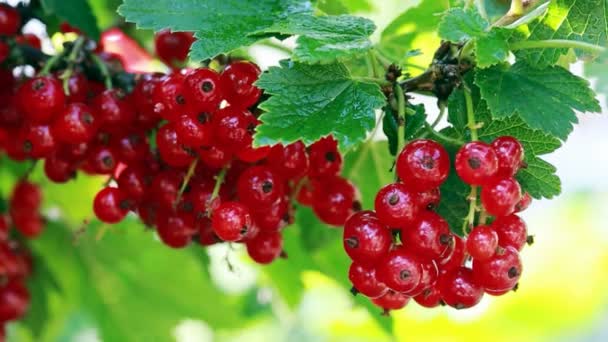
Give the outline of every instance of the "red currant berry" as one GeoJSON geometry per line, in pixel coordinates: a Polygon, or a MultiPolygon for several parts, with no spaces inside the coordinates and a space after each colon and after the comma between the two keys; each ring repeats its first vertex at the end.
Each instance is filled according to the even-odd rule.
{"type": "Polygon", "coordinates": [[[337,142],[331,135],[316,142],[310,146],[309,155],[310,164],[308,173],[311,178],[330,176],[336,175],[340,173],[342,166],[342,157],[337,148],[337,142]]]}
{"type": "Polygon", "coordinates": [[[374,213],[370,211],[362,211],[351,216],[346,222],[344,226],[343,237],[344,248],[349,257],[355,262],[368,266],[373,266],[387,254],[392,244],[392,236],[390,230],[380,222],[374,213]]]}
{"type": "Polygon", "coordinates": [[[34,212],[38,210],[42,202],[42,194],[40,188],[36,185],[27,181],[21,181],[14,187],[10,202],[10,207],[13,208],[26,209],[29,211],[34,212]]]}
{"type": "Polygon", "coordinates": [[[283,196],[284,192],[283,184],[283,180],[267,166],[255,166],[248,169],[240,175],[237,186],[237,193],[240,201],[249,206],[254,207],[258,206],[267,208],[283,196]]]}
{"type": "Polygon", "coordinates": [[[414,297],[414,299],[420,306],[428,308],[434,308],[438,306],[443,304],[440,291],[435,285],[426,289],[421,293],[414,297]]]}
{"type": "Polygon", "coordinates": [[[301,205],[308,206],[312,206],[313,202],[313,198],[314,190],[315,186],[313,184],[318,182],[311,180],[307,181],[305,181],[305,182],[301,187],[297,195],[297,200],[301,205]]]}
{"type": "Polygon", "coordinates": [[[250,144],[236,153],[238,159],[244,162],[249,163],[255,163],[262,160],[268,156],[272,149],[268,146],[265,146],[254,148],[251,142],[250,144]]]}
{"type": "Polygon", "coordinates": [[[166,213],[159,216],[157,224],[157,233],[161,240],[166,246],[177,249],[186,247],[191,241],[197,231],[195,223],[194,217],[190,215],[181,215],[173,213],[166,213]]]}
{"type": "Polygon", "coordinates": [[[498,244],[502,247],[512,247],[520,252],[526,243],[528,234],[527,233],[527,228],[525,223],[518,215],[509,215],[507,216],[499,217],[492,223],[492,227],[496,230],[498,237],[498,244]]]}
{"type": "Polygon", "coordinates": [[[248,254],[251,258],[253,260],[259,264],[269,264],[279,257],[283,251],[283,240],[282,235],[278,232],[262,232],[246,242],[246,246],[248,254]]]}
{"type": "Polygon", "coordinates": [[[193,152],[189,149],[185,148],[178,140],[177,133],[173,124],[168,123],[159,128],[156,138],[157,146],[162,160],[171,166],[179,168],[188,166],[194,159],[193,152]]]}
{"type": "Polygon", "coordinates": [[[345,179],[337,176],[324,178],[315,189],[313,196],[313,210],[320,220],[328,225],[339,226],[343,225],[344,223],[353,212],[360,209],[360,203],[356,200],[357,192],[353,185],[345,179]]]}
{"type": "Polygon", "coordinates": [[[11,280],[1,286],[0,287],[0,322],[6,322],[16,320],[24,316],[30,304],[30,295],[28,290],[22,282],[17,280],[11,280]]]}
{"type": "Polygon", "coordinates": [[[377,298],[382,296],[387,293],[389,289],[386,285],[378,280],[375,268],[367,266],[354,262],[353,262],[349,269],[349,279],[353,286],[355,293],[360,293],[370,298],[377,298]]]}
{"type": "Polygon", "coordinates": [[[430,287],[435,285],[437,281],[439,274],[439,270],[436,263],[433,261],[421,261],[420,265],[422,272],[420,282],[418,286],[412,290],[405,293],[409,296],[415,296],[423,292],[423,290],[430,287]]]}
{"type": "Polygon", "coordinates": [[[492,143],[491,146],[494,150],[496,154],[498,162],[498,169],[497,176],[501,178],[510,177],[514,176],[522,164],[524,156],[524,152],[523,147],[519,141],[515,138],[510,136],[504,136],[496,138],[492,143]]]}
{"type": "Polygon", "coordinates": [[[520,212],[524,211],[528,208],[532,201],[532,199],[529,193],[527,192],[525,192],[519,201],[516,206],[516,211],[514,212],[520,212]]]}
{"type": "Polygon", "coordinates": [[[395,310],[399,310],[403,308],[407,305],[410,300],[410,297],[398,292],[390,290],[382,296],[377,298],[373,298],[372,301],[375,305],[381,308],[385,311],[385,314],[388,314],[389,311],[395,310]]]}
{"type": "Polygon", "coordinates": [[[194,40],[193,34],[188,32],[171,32],[168,30],[164,30],[155,34],[155,50],[158,57],[165,63],[171,66],[174,66],[182,63],[186,61],[190,48],[194,40]]]}
{"type": "Polygon", "coordinates": [[[62,158],[56,153],[52,154],[52,155],[45,159],[44,166],[44,170],[46,177],[55,183],[64,183],[76,177],[76,166],[70,161],[66,159],[62,158]]]}
{"type": "Polygon", "coordinates": [[[473,260],[473,272],[476,280],[481,286],[492,291],[500,291],[512,289],[518,282],[522,272],[522,264],[517,250],[511,247],[507,247],[498,249],[493,257],[485,261],[473,260]]]}
{"type": "Polygon", "coordinates": [[[453,237],[450,231],[448,223],[439,215],[431,211],[424,211],[419,214],[416,222],[412,226],[401,227],[401,237],[405,245],[414,253],[423,259],[432,260],[436,260],[444,256],[449,252],[453,237]]]}
{"type": "MultiPolygon", "coordinates": [[[[8,240],[9,229],[9,225],[7,216],[3,214],[0,214],[0,245],[8,240]]],[[[0,274],[2,274],[1,268],[2,268],[0,265],[0,274]]]]}
{"type": "Polygon", "coordinates": [[[429,190],[418,193],[418,198],[421,208],[429,210],[434,210],[439,206],[441,198],[441,193],[439,188],[435,188],[430,190],[429,190]]]}
{"type": "Polygon", "coordinates": [[[261,94],[261,90],[252,84],[257,80],[260,73],[260,70],[258,66],[249,62],[234,62],[227,66],[222,73],[220,79],[221,85],[221,89],[227,101],[233,106],[241,108],[249,108],[257,102],[261,94]]]}
{"type": "Polygon", "coordinates": [[[154,98],[155,90],[165,78],[164,74],[157,73],[159,74],[143,74],[136,84],[132,92],[133,102],[138,113],[138,122],[149,124],[158,122],[158,115],[154,112],[156,103],[154,98]]]}
{"type": "Polygon", "coordinates": [[[498,245],[498,236],[495,230],[488,226],[483,225],[473,228],[473,229],[468,236],[466,243],[466,249],[469,255],[474,259],[482,261],[491,258],[494,254],[498,245]]]}
{"type": "Polygon", "coordinates": [[[10,48],[8,44],[3,41],[0,41],[0,63],[3,63],[8,57],[10,53],[10,48]]]}
{"type": "Polygon", "coordinates": [[[67,103],[84,103],[88,100],[89,90],[89,82],[83,73],[75,72],[68,80],[68,85],[69,95],[67,95],[67,103]]]}
{"type": "Polygon", "coordinates": [[[93,101],[93,107],[100,124],[100,127],[110,132],[120,132],[130,127],[135,120],[136,116],[135,108],[129,99],[120,90],[112,89],[108,89],[96,97],[93,101]]]}
{"type": "Polygon", "coordinates": [[[153,178],[152,174],[147,174],[142,167],[129,166],[121,172],[117,181],[119,189],[130,199],[139,202],[143,200],[147,192],[150,188],[152,184],[153,178]]]}
{"type": "Polygon", "coordinates": [[[32,239],[37,237],[42,233],[44,226],[44,222],[38,214],[33,215],[29,212],[21,212],[21,213],[14,215],[13,222],[17,230],[26,237],[32,239]]]}
{"type": "Polygon", "coordinates": [[[441,294],[442,300],[448,305],[457,309],[469,308],[474,306],[479,303],[483,296],[484,292],[483,288],[475,281],[473,271],[465,267],[461,267],[444,273],[438,279],[437,287],[441,294]]]}
{"type": "Polygon", "coordinates": [[[111,144],[113,149],[117,154],[118,158],[124,163],[129,164],[136,164],[143,161],[149,152],[150,148],[148,142],[148,138],[142,133],[131,130],[129,133],[121,134],[112,139],[111,144]]]}
{"type": "Polygon", "coordinates": [[[213,124],[216,142],[224,148],[236,152],[244,148],[251,143],[256,123],[256,119],[249,111],[235,107],[227,107],[217,111],[213,118],[213,124]]]}
{"type": "Polygon", "coordinates": [[[51,132],[50,126],[46,125],[27,125],[22,128],[20,135],[23,151],[28,156],[37,159],[46,157],[54,151],[56,147],[55,138],[51,132]]]}
{"type": "Polygon", "coordinates": [[[194,117],[190,115],[182,115],[175,120],[175,128],[178,140],[183,144],[194,148],[199,147],[212,145],[213,141],[213,128],[211,122],[211,114],[203,112],[194,117]]]}
{"type": "Polygon", "coordinates": [[[420,260],[412,253],[404,247],[398,247],[391,251],[378,263],[376,271],[379,279],[391,289],[398,292],[407,293],[416,289],[420,284],[423,272],[420,260]]]}
{"type": "Polygon", "coordinates": [[[42,45],[42,43],[39,37],[34,34],[26,33],[25,34],[19,35],[15,37],[15,41],[17,44],[26,45],[32,48],[40,50],[42,45]]]}
{"type": "Polygon", "coordinates": [[[494,216],[506,216],[511,214],[515,211],[517,203],[518,203],[521,197],[521,189],[519,184],[514,178],[506,178],[502,179],[496,180],[482,187],[481,196],[481,202],[488,213],[494,216]]]}
{"type": "Polygon", "coordinates": [[[466,256],[465,246],[466,242],[461,237],[454,235],[454,240],[445,256],[439,259],[438,264],[442,271],[447,271],[461,266],[464,264],[466,256]]]}
{"type": "Polygon", "coordinates": [[[233,155],[228,151],[223,148],[216,145],[213,145],[209,147],[204,147],[198,150],[200,157],[204,164],[211,168],[216,169],[220,169],[229,164],[231,160],[233,155]]]}
{"type": "Polygon", "coordinates": [[[447,178],[449,172],[450,164],[449,157],[446,150],[439,144],[430,140],[415,140],[407,145],[398,156],[396,164],[397,175],[407,186],[419,191],[424,191],[439,187],[447,178]]]}
{"type": "Polygon", "coordinates": [[[483,142],[478,141],[474,141],[466,144],[460,149],[456,155],[455,164],[455,168],[458,175],[465,183],[472,185],[484,185],[490,181],[496,174],[498,170],[498,159],[494,150],[491,146],[483,142]]]}
{"type": "Polygon", "coordinates": [[[0,35],[11,36],[15,35],[18,31],[20,27],[21,23],[21,17],[18,11],[14,8],[8,5],[4,4],[0,4],[0,35]]]}
{"type": "Polygon", "coordinates": [[[403,227],[411,225],[415,220],[418,214],[420,205],[418,201],[418,197],[417,193],[409,190],[404,184],[398,183],[395,183],[384,186],[377,194],[375,200],[375,209],[378,217],[385,225],[392,227],[403,227]]]}
{"type": "Polygon", "coordinates": [[[29,80],[23,83],[19,88],[17,93],[17,97],[20,110],[24,114],[26,119],[34,123],[49,123],[54,117],[63,107],[65,103],[65,96],[60,81],[53,77],[49,76],[40,76],[29,80]]]}
{"type": "Polygon", "coordinates": [[[91,140],[97,133],[97,121],[94,114],[87,105],[80,103],[71,103],[64,108],[62,112],[58,114],[53,123],[52,128],[52,132],[58,141],[69,144],[74,144],[85,143],[91,140]]]}
{"type": "Polygon", "coordinates": [[[127,214],[131,206],[130,202],[126,198],[122,191],[117,188],[107,187],[98,192],[94,200],[93,206],[94,212],[98,219],[103,222],[113,224],[122,221],[127,214]]]}
{"type": "Polygon", "coordinates": [[[211,226],[211,221],[208,217],[204,217],[198,220],[199,230],[198,235],[199,239],[199,243],[203,246],[210,246],[222,241],[217,237],[211,226]]]}
{"type": "Polygon", "coordinates": [[[252,221],[249,209],[243,204],[236,202],[225,202],[220,204],[217,208],[213,210],[211,218],[212,220],[212,227],[217,236],[224,241],[232,242],[242,240],[249,234],[252,229],[252,221]]]}
{"type": "Polygon", "coordinates": [[[254,221],[261,231],[267,231],[272,232],[281,230],[284,227],[292,220],[289,211],[289,200],[282,199],[272,204],[269,209],[259,210],[252,210],[251,213],[254,221]]]}
{"type": "Polygon", "coordinates": [[[113,173],[118,163],[117,159],[116,154],[112,149],[103,145],[99,145],[94,147],[89,153],[87,160],[91,171],[97,174],[102,174],[109,175],[113,173]]]}
{"type": "Polygon", "coordinates": [[[185,93],[190,103],[195,111],[208,112],[212,112],[218,109],[221,101],[222,101],[222,93],[220,87],[220,76],[213,70],[206,68],[201,68],[195,70],[186,77],[184,86],[185,88],[185,93]]]}
{"type": "Polygon", "coordinates": [[[154,113],[166,120],[171,121],[175,121],[180,115],[190,113],[191,109],[186,99],[184,84],[185,76],[179,73],[175,73],[168,76],[158,85],[153,89],[154,109],[154,113]]]}
{"type": "Polygon", "coordinates": [[[305,145],[300,141],[284,146],[280,145],[274,146],[268,156],[268,164],[278,173],[288,180],[296,180],[301,178],[307,174],[309,163],[305,145]]]}
{"type": "Polygon", "coordinates": [[[150,187],[150,190],[155,200],[164,208],[171,208],[174,206],[179,190],[181,187],[183,177],[182,173],[175,170],[168,169],[157,174],[154,178],[150,187]]]}

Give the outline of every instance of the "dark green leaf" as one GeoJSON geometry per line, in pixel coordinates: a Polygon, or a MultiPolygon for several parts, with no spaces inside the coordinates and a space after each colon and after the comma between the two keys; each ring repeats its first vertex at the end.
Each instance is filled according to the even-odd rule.
{"type": "Polygon", "coordinates": [[[420,104],[409,107],[415,111],[415,114],[406,116],[405,132],[405,136],[406,140],[411,140],[416,138],[420,136],[421,132],[424,128],[426,123],[427,116],[424,105],[420,104]]]}
{"type": "MultiPolygon", "coordinates": [[[[452,232],[461,236],[464,236],[463,226],[464,220],[468,213],[469,207],[469,203],[468,196],[470,192],[470,187],[464,183],[462,181],[456,174],[455,172],[451,172],[445,183],[441,187],[441,201],[437,210],[437,211],[448,223],[452,232]]],[[[444,130],[442,133],[446,133],[444,130]]]]}
{"type": "Polygon", "coordinates": [[[42,4],[45,12],[54,14],[66,21],[71,25],[77,27],[94,40],[98,40],[100,35],[99,29],[97,25],[97,21],[87,0],[42,0],[42,4]]]}
{"type": "Polygon", "coordinates": [[[465,10],[461,8],[455,8],[447,11],[439,24],[438,31],[441,38],[454,42],[460,42],[484,36],[489,25],[487,21],[482,18],[476,10],[465,10]]]}
{"type": "Polygon", "coordinates": [[[298,207],[296,214],[296,221],[301,228],[301,243],[305,250],[314,251],[324,247],[329,243],[334,241],[342,235],[335,231],[338,229],[322,223],[314,213],[311,208],[305,207],[298,207]]]}
{"type": "Polygon", "coordinates": [[[601,109],[596,98],[587,81],[572,74],[563,68],[554,66],[541,70],[535,69],[524,63],[517,63],[511,66],[501,65],[477,71],[475,82],[481,89],[481,95],[486,101],[492,113],[495,118],[505,118],[517,114],[531,127],[565,140],[572,129],[572,124],[578,122],[574,110],[585,112],[599,112],[601,109]]]}
{"type": "Polygon", "coordinates": [[[262,125],[258,126],[255,140],[257,145],[270,145],[278,143],[288,144],[301,139],[307,146],[329,134],[333,134],[339,142],[341,150],[348,149],[364,139],[366,135],[375,125],[375,110],[381,108],[385,101],[379,86],[375,84],[365,83],[352,79],[344,64],[310,65],[287,61],[281,61],[281,67],[274,67],[260,77],[257,84],[272,96],[259,107],[266,111],[260,118],[262,125]]]}
{"type": "Polygon", "coordinates": [[[494,28],[487,33],[487,34],[476,39],[476,56],[477,66],[480,68],[486,68],[504,61],[507,59],[509,52],[508,38],[511,34],[511,32],[500,28],[494,28]]]}
{"type": "Polygon", "coordinates": [[[383,131],[388,140],[388,144],[390,153],[394,156],[397,154],[398,144],[398,131],[399,129],[395,114],[390,105],[386,105],[384,109],[383,127],[383,131]]]}
{"type": "Polygon", "coordinates": [[[555,173],[557,168],[542,159],[532,156],[528,156],[526,159],[527,167],[520,170],[517,175],[517,179],[520,183],[523,189],[536,199],[545,198],[551,199],[561,193],[561,182],[558,176],[555,173]]]}

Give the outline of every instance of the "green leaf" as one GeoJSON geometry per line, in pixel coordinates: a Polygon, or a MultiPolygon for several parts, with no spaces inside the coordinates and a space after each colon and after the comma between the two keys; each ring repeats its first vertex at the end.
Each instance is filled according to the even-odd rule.
{"type": "Polygon", "coordinates": [[[384,107],[384,114],[383,121],[382,125],[383,131],[388,140],[388,145],[391,155],[395,156],[397,154],[398,144],[398,131],[399,129],[395,114],[391,106],[388,105],[384,107]]]}
{"type": "Polygon", "coordinates": [[[307,146],[327,135],[333,134],[343,151],[365,139],[366,135],[375,125],[375,111],[384,105],[385,99],[378,85],[358,81],[353,79],[344,65],[339,63],[324,65],[309,65],[283,60],[280,67],[272,67],[259,78],[257,85],[273,96],[259,106],[266,112],[259,117],[263,124],[258,126],[254,141],[258,145],[272,145],[278,143],[288,144],[301,139],[307,146]]]}
{"type": "Polygon", "coordinates": [[[438,31],[441,38],[454,42],[460,42],[484,36],[489,25],[489,24],[486,20],[482,18],[476,10],[467,10],[460,8],[455,8],[447,11],[439,24],[438,31]]]}
{"type": "MultiPolygon", "coordinates": [[[[556,0],[551,2],[547,13],[542,19],[536,20],[528,25],[529,40],[563,39],[581,41],[601,46],[607,46],[608,26],[608,0],[556,0]]],[[[545,49],[534,49],[517,51],[516,56],[520,59],[524,59],[534,66],[548,66],[556,63],[560,57],[569,51],[565,48],[558,49],[552,48],[545,49]]],[[[576,51],[579,57],[588,56],[584,51],[576,51]]]]}
{"type": "Polygon", "coordinates": [[[317,0],[317,8],[326,14],[331,15],[335,15],[352,13],[359,12],[371,12],[374,8],[372,3],[368,0],[348,0],[344,1],[340,0],[317,0]]]}
{"type": "Polygon", "coordinates": [[[597,92],[603,94],[608,100],[608,51],[600,56],[597,60],[592,63],[588,63],[585,67],[585,75],[592,78],[596,78],[595,88],[597,92]]]}
{"type": "Polygon", "coordinates": [[[379,45],[379,49],[391,59],[400,63],[405,61],[407,53],[415,49],[421,49],[422,55],[407,59],[407,63],[422,68],[426,68],[432,60],[433,55],[440,43],[440,39],[437,34],[436,30],[441,18],[440,14],[451,6],[448,0],[424,0],[417,6],[409,9],[390,23],[382,33],[381,39],[379,45]]]}
{"type": "Polygon", "coordinates": [[[87,0],[42,0],[42,4],[44,9],[47,14],[53,13],[63,20],[83,31],[87,35],[94,40],[98,40],[100,36],[100,31],[97,25],[97,21],[87,0]]]}
{"type": "Polygon", "coordinates": [[[563,68],[554,66],[541,70],[535,69],[525,63],[520,62],[511,66],[505,65],[500,65],[477,71],[474,82],[481,88],[481,95],[486,101],[492,113],[495,118],[505,118],[517,114],[531,127],[565,140],[572,129],[572,124],[578,122],[574,110],[585,112],[599,112],[601,109],[596,98],[587,81],[572,74],[563,68]]]}
{"type": "Polygon", "coordinates": [[[281,19],[297,13],[310,12],[310,5],[307,1],[287,0],[273,1],[269,0],[257,1],[223,0],[183,0],[178,3],[173,0],[125,0],[123,5],[119,7],[118,11],[127,21],[136,23],[139,28],[158,30],[169,28],[176,31],[194,31],[198,40],[193,44],[190,56],[195,60],[202,60],[214,57],[219,54],[229,52],[243,46],[247,46],[262,38],[251,35],[257,32],[269,27],[281,19]]]}
{"type": "Polygon", "coordinates": [[[487,34],[476,39],[476,56],[477,66],[480,68],[486,68],[504,61],[508,58],[509,50],[508,38],[511,34],[507,30],[499,28],[494,28],[487,33],[487,34]]]}
{"type": "Polygon", "coordinates": [[[297,45],[294,51],[294,60],[309,63],[328,63],[364,53],[372,47],[369,37],[374,31],[376,27],[372,21],[363,18],[345,15],[335,16],[313,16],[306,14],[290,16],[265,29],[258,31],[257,34],[276,33],[301,36],[297,39],[297,45]]]}
{"type": "Polygon", "coordinates": [[[318,217],[314,213],[312,209],[308,207],[298,207],[296,213],[296,218],[295,220],[301,228],[301,244],[305,250],[314,251],[324,247],[329,243],[334,241],[342,235],[336,232],[337,228],[325,224],[319,221],[318,217]]]}
{"type": "Polygon", "coordinates": [[[516,176],[522,187],[526,191],[533,197],[537,199],[544,198],[550,199],[560,194],[561,192],[561,182],[559,178],[555,173],[556,169],[554,166],[540,158],[528,156],[526,159],[527,167],[520,170],[516,176]]]}
{"type": "MultiPolygon", "coordinates": [[[[464,219],[468,214],[469,206],[468,196],[470,192],[470,187],[463,182],[456,174],[455,172],[450,172],[448,178],[440,188],[441,194],[441,201],[437,209],[437,211],[448,223],[453,233],[464,237],[463,225],[464,219]]],[[[441,132],[445,134],[446,130],[441,132]]],[[[456,154],[453,152],[452,156],[456,154]]]]}

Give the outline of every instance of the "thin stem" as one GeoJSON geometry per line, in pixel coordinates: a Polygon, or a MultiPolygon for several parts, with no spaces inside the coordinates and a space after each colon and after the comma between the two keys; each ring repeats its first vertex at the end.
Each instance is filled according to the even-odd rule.
{"type": "Polygon", "coordinates": [[[467,235],[470,230],[470,228],[474,226],[475,215],[477,204],[477,200],[478,188],[477,186],[473,186],[469,195],[467,199],[469,200],[469,210],[466,218],[463,224],[463,231],[467,235]]]}
{"type": "Polygon", "coordinates": [[[442,102],[440,102],[439,107],[440,111],[437,117],[430,126],[434,129],[441,121],[445,115],[447,106],[442,102]]]}
{"type": "Polygon", "coordinates": [[[482,207],[481,212],[479,218],[479,225],[485,225],[487,221],[488,215],[487,211],[482,207]]]}
{"type": "Polygon", "coordinates": [[[515,7],[515,11],[520,12],[518,13],[513,12],[513,2],[511,5],[511,9],[502,17],[492,24],[492,26],[507,26],[515,22],[522,17],[536,8],[539,4],[548,2],[548,0],[530,0],[524,3],[523,1],[519,0],[515,7]],[[521,10],[519,7],[519,3],[521,3],[521,10]]]}
{"type": "Polygon", "coordinates": [[[108,68],[106,64],[102,61],[100,57],[95,54],[91,54],[90,56],[95,64],[98,66],[101,73],[104,78],[104,84],[107,90],[108,89],[112,89],[113,87],[112,83],[112,79],[108,68]]]}
{"type": "MultiPolygon", "coordinates": [[[[465,142],[459,139],[450,137],[443,134],[433,129],[434,128],[427,123],[425,123],[424,126],[427,133],[432,136],[437,140],[441,141],[441,142],[458,146],[462,146],[465,142]]],[[[426,135],[425,133],[425,135],[420,137],[425,137],[426,135]]]]}
{"type": "Polygon", "coordinates": [[[216,175],[215,180],[216,180],[212,194],[208,201],[208,207],[210,207],[210,204],[218,197],[221,186],[224,183],[225,177],[229,168],[228,166],[223,167],[220,172],[216,175]]]}
{"type": "Polygon", "coordinates": [[[69,86],[69,80],[73,74],[75,65],[76,65],[78,59],[78,55],[82,49],[86,40],[82,36],[77,38],[72,47],[72,49],[67,59],[68,66],[64,72],[61,76],[61,79],[63,79],[63,85],[65,95],[70,95],[69,86]]]}
{"type": "Polygon", "coordinates": [[[458,57],[459,61],[466,60],[470,60],[473,51],[475,46],[475,40],[470,39],[472,40],[467,41],[460,51],[460,53],[458,57]]]}
{"type": "Polygon", "coordinates": [[[53,66],[55,66],[57,63],[63,57],[63,53],[58,53],[58,54],[52,57],[48,60],[47,61],[44,66],[39,73],[39,75],[43,76],[49,74],[53,66]]]}
{"type": "Polygon", "coordinates": [[[604,47],[584,42],[571,40],[557,39],[552,40],[524,41],[515,42],[510,45],[511,50],[533,49],[538,48],[571,48],[585,51],[593,53],[603,53],[607,49],[604,47]]]}
{"type": "Polygon", "coordinates": [[[393,64],[391,60],[383,55],[380,51],[376,50],[372,50],[373,53],[375,58],[386,68],[388,69],[389,66],[393,64]]]}
{"type": "Polygon", "coordinates": [[[398,136],[398,145],[397,151],[400,152],[405,144],[406,137],[405,136],[406,118],[405,97],[403,88],[397,83],[395,86],[395,95],[396,93],[398,111],[397,114],[398,136]]]}
{"type": "Polygon", "coordinates": [[[378,78],[379,78],[382,76],[377,67],[376,61],[377,62],[375,54],[370,50],[367,56],[369,60],[371,63],[371,65],[373,77],[378,78]]]}
{"type": "Polygon", "coordinates": [[[465,86],[464,89],[464,93],[466,105],[468,125],[471,133],[471,140],[475,141],[478,140],[478,136],[477,129],[478,127],[476,122],[475,115],[473,107],[473,103],[470,89],[465,86]]]}
{"type": "Polygon", "coordinates": [[[524,11],[524,7],[523,2],[522,0],[512,0],[511,3],[511,5],[509,11],[512,15],[516,15],[520,16],[523,15],[524,11]]]}
{"type": "Polygon", "coordinates": [[[183,195],[183,194],[188,186],[190,181],[192,178],[195,172],[199,159],[195,158],[191,163],[183,180],[182,184],[178,193],[175,201],[173,204],[173,208],[175,209],[181,200],[183,195]]]}

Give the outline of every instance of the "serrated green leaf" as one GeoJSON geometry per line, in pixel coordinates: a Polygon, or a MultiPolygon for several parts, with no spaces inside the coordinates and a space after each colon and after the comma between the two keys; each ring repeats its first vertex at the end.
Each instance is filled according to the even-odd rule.
{"type": "MultiPolygon", "coordinates": [[[[441,194],[441,201],[437,209],[437,211],[448,223],[452,232],[461,236],[464,236],[463,226],[464,218],[467,216],[469,208],[469,203],[468,196],[470,192],[470,187],[463,182],[456,174],[455,172],[450,172],[448,178],[440,188],[441,194]]],[[[447,133],[446,131],[442,131],[442,133],[447,133]]]]}
{"type": "Polygon", "coordinates": [[[585,67],[585,75],[588,77],[595,78],[596,82],[594,87],[598,93],[603,94],[608,100],[608,50],[597,59],[597,60],[592,63],[588,63],[585,67]]]}
{"type": "Polygon", "coordinates": [[[478,68],[486,68],[504,61],[508,58],[509,50],[508,38],[511,34],[506,30],[498,28],[494,28],[486,34],[476,39],[476,51],[475,55],[478,68]]]}
{"type": "Polygon", "coordinates": [[[538,199],[543,198],[551,199],[561,193],[561,182],[559,178],[555,173],[556,169],[554,166],[540,158],[532,157],[527,157],[526,159],[527,167],[520,170],[516,176],[522,187],[526,191],[534,198],[538,199]]]}
{"type": "Polygon", "coordinates": [[[176,31],[191,31],[196,32],[197,41],[193,45],[191,51],[191,58],[195,60],[202,60],[214,57],[219,54],[229,52],[240,47],[249,45],[261,38],[250,35],[269,27],[279,20],[293,14],[311,12],[310,5],[307,1],[287,0],[274,1],[270,0],[257,1],[223,0],[185,0],[177,2],[173,0],[125,0],[123,5],[119,7],[118,11],[127,21],[136,23],[140,28],[158,30],[169,28],[176,31]]]}
{"type": "MultiPolygon", "coordinates": [[[[547,13],[544,17],[529,24],[529,40],[563,39],[581,41],[601,46],[606,46],[608,33],[608,0],[556,0],[551,2],[547,13]]],[[[520,59],[524,59],[534,66],[548,66],[556,63],[561,55],[566,54],[569,49],[563,48],[559,49],[548,48],[516,51],[516,56],[520,59]]],[[[579,57],[589,55],[582,51],[576,51],[579,57]]]]}
{"type": "Polygon", "coordinates": [[[376,27],[372,21],[363,18],[345,15],[335,16],[313,16],[306,14],[289,16],[269,27],[257,32],[258,34],[271,33],[276,33],[292,35],[299,35],[294,53],[294,60],[309,63],[328,63],[364,53],[372,47],[369,37],[374,31],[376,27]]]}
{"type": "Polygon", "coordinates": [[[342,150],[346,150],[364,139],[366,135],[375,125],[375,111],[384,105],[385,99],[378,85],[357,81],[351,78],[347,69],[343,64],[311,65],[282,60],[280,67],[274,67],[260,77],[256,84],[272,96],[259,107],[266,112],[259,117],[263,124],[258,126],[254,141],[258,145],[272,145],[278,143],[288,144],[300,140],[308,145],[331,133],[337,139],[342,150]]]}
{"type": "Polygon", "coordinates": [[[434,53],[440,43],[440,39],[437,34],[436,30],[441,18],[440,14],[449,8],[451,3],[447,0],[424,0],[417,6],[409,9],[390,23],[382,33],[381,39],[379,45],[380,50],[393,60],[402,63],[405,61],[406,55],[410,50],[419,49],[422,51],[421,55],[407,59],[407,64],[416,66],[422,68],[426,68],[430,63],[434,53]]]}
{"type": "Polygon", "coordinates": [[[92,39],[98,40],[100,36],[100,31],[97,25],[97,20],[87,0],[42,0],[43,7],[46,13],[52,13],[56,15],[60,18],[66,21],[71,25],[81,30],[92,39]]]}
{"type": "Polygon", "coordinates": [[[395,114],[390,105],[386,105],[384,109],[384,115],[382,124],[383,132],[387,138],[388,142],[389,151],[394,157],[397,153],[398,145],[398,131],[399,129],[395,114]]]}
{"type": "Polygon", "coordinates": [[[572,124],[578,122],[574,110],[585,112],[599,112],[601,109],[596,98],[587,81],[572,74],[563,68],[555,66],[541,70],[535,69],[525,63],[520,62],[510,66],[502,65],[480,70],[476,73],[475,82],[480,88],[481,94],[495,118],[505,118],[517,114],[531,127],[565,140],[572,129],[572,124]]]}
{"type": "Polygon", "coordinates": [[[494,0],[482,0],[483,8],[486,15],[490,22],[493,22],[499,18],[506,14],[509,9],[509,2],[505,2],[494,0]]]}
{"type": "Polygon", "coordinates": [[[454,42],[460,42],[484,36],[489,25],[489,24],[486,20],[482,18],[476,10],[467,10],[460,8],[455,8],[447,11],[442,18],[438,28],[439,36],[444,39],[454,42]]]}

